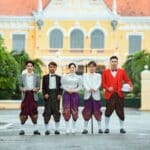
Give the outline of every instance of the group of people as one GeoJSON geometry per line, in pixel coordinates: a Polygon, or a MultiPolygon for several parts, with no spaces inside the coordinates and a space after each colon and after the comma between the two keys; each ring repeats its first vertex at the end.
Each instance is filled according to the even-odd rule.
{"type": "MultiPolygon", "coordinates": [[[[78,110],[80,99],[79,93],[82,88],[84,91],[84,106],[82,111],[82,115],[84,120],[84,128],[81,134],[88,134],[88,123],[93,115],[97,121],[98,127],[98,133],[103,133],[101,126],[101,120],[102,116],[101,107],[101,103],[100,88],[104,88],[104,95],[106,103],[105,118],[105,128],[104,133],[109,133],[110,131],[109,125],[110,117],[115,109],[120,122],[120,133],[126,133],[124,126],[124,94],[122,90],[123,83],[128,83],[131,92],[132,88],[132,84],[127,75],[126,74],[125,70],[118,68],[118,57],[112,56],[110,59],[110,68],[103,71],[102,75],[96,72],[97,65],[95,61],[90,61],[87,66],[89,71],[81,76],[76,74],[76,68],[77,68],[75,63],[71,63],[68,65],[69,73],[64,75],[61,77],[55,73],[57,69],[57,65],[56,62],[50,62],[48,66],[49,70],[48,74],[43,76],[42,81],[42,91],[44,99],[44,110],[43,115],[45,127],[45,135],[50,135],[49,122],[52,115],[55,122],[55,134],[61,134],[59,129],[61,113],[60,112],[60,102],[62,98],[63,110],[62,114],[64,118],[66,127],[66,132],[67,134],[71,132],[74,133],[76,132],[76,123],[78,119],[78,110]]],[[[22,99],[20,116],[21,126],[22,130],[18,133],[21,135],[25,135],[24,125],[29,115],[34,125],[33,135],[41,135],[37,128],[38,110],[38,103],[37,105],[38,96],[37,94],[40,89],[40,78],[34,72],[34,63],[31,61],[27,61],[26,64],[27,73],[21,75],[20,80],[20,89],[22,93],[22,99]]]]}

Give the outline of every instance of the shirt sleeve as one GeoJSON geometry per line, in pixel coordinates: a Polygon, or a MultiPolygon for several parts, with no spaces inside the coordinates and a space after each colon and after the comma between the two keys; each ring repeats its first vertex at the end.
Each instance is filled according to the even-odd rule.
{"type": "Polygon", "coordinates": [[[36,76],[37,80],[36,83],[37,81],[36,87],[39,92],[40,88],[40,77],[38,75],[36,76]]]}
{"type": "Polygon", "coordinates": [[[63,90],[68,91],[69,89],[67,87],[66,76],[62,76],[61,81],[61,87],[63,90]]]}
{"type": "Polygon", "coordinates": [[[101,84],[101,75],[98,74],[97,77],[97,79],[94,89],[96,91],[100,88],[101,84]]]}
{"type": "Polygon", "coordinates": [[[78,79],[77,86],[78,87],[74,89],[75,92],[79,92],[82,88],[82,77],[77,77],[78,79]]]}
{"type": "Polygon", "coordinates": [[[124,82],[130,85],[130,87],[133,87],[132,83],[128,77],[125,70],[123,70],[123,76],[124,82]]]}
{"type": "Polygon", "coordinates": [[[109,86],[108,88],[106,77],[106,73],[105,70],[102,74],[102,87],[106,90],[108,90],[109,86]]]}
{"type": "Polygon", "coordinates": [[[23,78],[21,74],[19,77],[19,88],[22,92],[23,88],[23,79],[21,78],[23,78]]]}
{"type": "Polygon", "coordinates": [[[90,87],[88,85],[86,75],[84,73],[83,78],[83,86],[86,91],[89,91],[90,89],[90,87]]]}

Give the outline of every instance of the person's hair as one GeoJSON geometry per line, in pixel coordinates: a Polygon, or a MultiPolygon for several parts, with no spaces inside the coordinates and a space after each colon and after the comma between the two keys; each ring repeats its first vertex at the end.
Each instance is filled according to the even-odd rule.
{"type": "Polygon", "coordinates": [[[47,65],[50,67],[50,65],[57,67],[57,63],[55,62],[51,62],[47,65]]]}
{"type": "Polygon", "coordinates": [[[32,66],[34,66],[34,62],[30,60],[29,60],[25,62],[26,67],[28,64],[32,64],[32,66]]]}
{"type": "Polygon", "coordinates": [[[95,61],[91,61],[88,63],[88,67],[92,65],[95,67],[97,66],[96,62],[95,61]]]}
{"type": "Polygon", "coordinates": [[[118,57],[116,56],[111,56],[110,58],[110,62],[113,58],[114,59],[118,60],[118,57]]]}
{"type": "Polygon", "coordinates": [[[68,68],[71,68],[72,64],[76,69],[76,64],[74,63],[70,63],[68,66],[68,68]]]}

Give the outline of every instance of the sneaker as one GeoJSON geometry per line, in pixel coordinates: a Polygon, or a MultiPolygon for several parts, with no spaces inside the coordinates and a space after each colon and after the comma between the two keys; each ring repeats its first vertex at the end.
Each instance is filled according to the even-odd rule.
{"type": "Polygon", "coordinates": [[[102,128],[101,130],[100,128],[98,131],[99,134],[102,134],[103,132],[102,128]]]}
{"type": "Polygon", "coordinates": [[[70,132],[70,130],[68,128],[66,131],[66,134],[69,134],[70,132]]]}
{"type": "Polygon", "coordinates": [[[36,130],[32,133],[35,135],[40,135],[40,132],[37,130],[36,130]]]}
{"type": "Polygon", "coordinates": [[[59,135],[61,133],[57,130],[55,130],[55,135],[59,135]]]}
{"type": "Polygon", "coordinates": [[[104,133],[108,134],[109,132],[110,134],[110,130],[109,129],[105,129],[104,133]]]}
{"type": "Polygon", "coordinates": [[[76,133],[76,129],[74,128],[70,131],[74,134],[76,133]]]}
{"type": "Polygon", "coordinates": [[[88,134],[88,130],[84,129],[82,132],[82,134],[88,134]]]}
{"type": "Polygon", "coordinates": [[[23,131],[22,129],[19,133],[19,135],[25,135],[24,129],[23,131]]]}
{"type": "Polygon", "coordinates": [[[48,131],[47,129],[45,132],[45,135],[49,135],[50,133],[49,129],[48,131]]]}
{"type": "Polygon", "coordinates": [[[126,133],[125,129],[121,128],[123,129],[120,129],[120,133],[125,134],[126,133]]]}

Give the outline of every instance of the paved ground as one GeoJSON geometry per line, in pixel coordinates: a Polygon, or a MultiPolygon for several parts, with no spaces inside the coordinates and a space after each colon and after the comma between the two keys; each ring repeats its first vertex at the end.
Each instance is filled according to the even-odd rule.
{"type": "MultiPolygon", "coordinates": [[[[42,136],[33,136],[32,133],[33,129],[30,121],[27,122],[26,127],[26,136],[19,136],[18,133],[20,129],[19,120],[18,118],[19,110],[0,110],[0,150],[34,150],[32,149],[39,150],[69,150],[110,150],[108,149],[115,150],[150,150],[150,112],[142,112],[138,110],[132,109],[126,109],[126,128],[128,133],[122,136],[119,132],[119,122],[117,118],[115,112],[113,115],[111,121],[111,132],[109,135],[103,134],[101,135],[97,134],[97,125],[94,120],[94,134],[82,135],[81,132],[83,128],[83,122],[81,114],[81,109],[79,119],[77,125],[77,132],[75,135],[71,134],[67,135],[65,133],[65,124],[63,118],[61,120],[61,128],[60,126],[61,135],[57,136],[53,134],[54,128],[54,122],[51,120],[50,127],[52,134],[48,136],[44,136],[44,129],[42,115],[41,115],[43,110],[41,107],[38,112],[40,112],[39,117],[38,127],[41,132],[42,136]]],[[[101,123],[104,129],[104,117],[101,123]]],[[[89,125],[89,131],[90,129],[90,123],[89,125]]]]}

